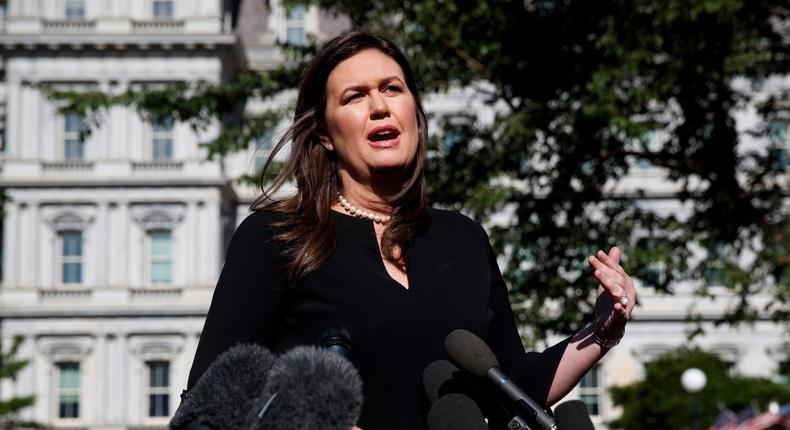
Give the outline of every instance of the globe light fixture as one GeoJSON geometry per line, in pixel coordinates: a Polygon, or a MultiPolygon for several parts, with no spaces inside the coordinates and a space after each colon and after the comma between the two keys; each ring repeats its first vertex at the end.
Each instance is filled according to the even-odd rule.
{"type": "Polygon", "coordinates": [[[681,376],[681,384],[685,391],[689,393],[691,398],[691,407],[690,414],[692,425],[692,429],[699,430],[700,426],[701,408],[697,394],[705,387],[707,380],[705,373],[701,370],[697,368],[687,368],[681,376]]]}
{"type": "Polygon", "coordinates": [[[707,380],[705,373],[701,370],[697,368],[689,368],[684,371],[681,377],[681,383],[685,391],[692,393],[696,393],[700,391],[705,387],[707,380]]]}

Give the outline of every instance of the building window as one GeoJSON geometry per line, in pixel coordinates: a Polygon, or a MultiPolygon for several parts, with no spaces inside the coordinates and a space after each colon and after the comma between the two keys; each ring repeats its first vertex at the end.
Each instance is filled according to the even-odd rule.
{"type": "Polygon", "coordinates": [[[73,362],[57,363],[58,379],[57,395],[58,413],[58,418],[79,418],[80,394],[80,368],[79,363],[73,362]]]}
{"type": "Polygon", "coordinates": [[[66,19],[85,19],[85,0],[65,0],[65,15],[66,19]]]}
{"type": "Polygon", "coordinates": [[[173,4],[172,0],[154,0],[152,4],[153,10],[153,17],[159,19],[172,19],[173,15],[173,4]]]}
{"type": "Polygon", "coordinates": [[[790,358],[779,362],[778,370],[779,378],[778,378],[780,383],[786,385],[790,385],[790,358]]]}
{"type": "Polygon", "coordinates": [[[84,123],[83,119],[79,114],[72,112],[67,112],[64,116],[64,132],[63,136],[64,140],[64,158],[67,160],[84,160],[84,147],[85,145],[83,139],[84,123]]]}
{"type": "Polygon", "coordinates": [[[769,150],[776,158],[777,168],[785,168],[790,162],[790,143],[788,140],[788,128],[790,125],[790,121],[783,119],[775,119],[770,122],[768,128],[769,146],[769,150]]]}
{"type": "MultiPolygon", "coordinates": [[[[661,151],[662,147],[663,131],[658,129],[654,129],[644,133],[641,138],[640,141],[643,151],[651,153],[655,153],[661,151]]],[[[655,167],[655,165],[652,160],[645,158],[640,158],[637,162],[638,166],[643,169],[651,169],[655,167]]]]}
{"type": "Polygon", "coordinates": [[[154,230],[149,232],[150,246],[150,281],[154,284],[170,283],[172,279],[172,238],[171,231],[167,230],[154,230]]]}
{"type": "Polygon", "coordinates": [[[726,254],[726,246],[722,243],[717,243],[714,248],[709,254],[705,262],[705,266],[703,269],[703,275],[709,286],[723,286],[726,280],[725,276],[726,254]]]}
{"type": "Polygon", "coordinates": [[[171,160],[173,156],[173,119],[167,118],[168,119],[156,120],[151,123],[152,137],[152,160],[171,160]]]}
{"type": "Polygon", "coordinates": [[[169,361],[151,361],[147,362],[148,376],[148,416],[153,417],[165,417],[169,416],[169,361]]]}
{"type": "Polygon", "coordinates": [[[304,18],[306,10],[305,5],[295,5],[286,11],[286,42],[293,45],[305,45],[306,41],[304,25],[304,18]]]}
{"type": "Polygon", "coordinates": [[[586,404],[590,415],[595,416],[600,415],[600,401],[601,397],[600,374],[600,365],[596,364],[580,381],[579,388],[580,399],[586,404]]]}
{"type": "Polygon", "coordinates": [[[82,231],[64,231],[60,233],[61,251],[61,279],[63,284],[78,284],[82,282],[83,241],[82,235],[82,231]]]}

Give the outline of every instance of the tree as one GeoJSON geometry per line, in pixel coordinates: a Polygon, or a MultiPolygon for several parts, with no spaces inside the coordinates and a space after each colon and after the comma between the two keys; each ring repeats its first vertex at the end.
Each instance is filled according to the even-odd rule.
{"type": "MultiPolygon", "coordinates": [[[[464,110],[436,117],[429,153],[429,198],[433,204],[465,210],[484,222],[502,211],[510,215],[510,222],[490,228],[493,245],[508,258],[504,272],[518,306],[517,317],[538,339],[549,332],[573,333],[592,316],[595,285],[584,260],[595,250],[617,244],[624,247],[628,272],[659,291],[670,292],[678,282],[690,281],[702,296],[712,281],[726,285],[740,300],[721,319],[730,322],[752,321],[761,314],[782,322],[790,322],[789,222],[785,205],[786,149],[749,149],[748,139],[768,139],[769,131],[782,126],[782,94],[766,94],[765,78],[786,73],[790,57],[785,29],[790,9],[784,0],[696,0],[587,2],[579,0],[431,0],[423,1],[289,0],[286,4],[311,3],[349,17],[354,27],[376,31],[396,41],[410,56],[424,93],[461,87],[474,88],[490,118],[464,110]],[[677,187],[659,198],[679,200],[688,210],[688,215],[656,213],[643,203],[644,189],[616,190],[641,162],[655,166],[677,187]],[[734,113],[749,106],[759,106],[760,122],[751,130],[738,129],[734,113]],[[758,291],[774,296],[767,307],[755,310],[748,298],[758,291]]],[[[293,60],[274,72],[242,72],[232,82],[216,86],[201,82],[155,91],[77,95],[52,91],[51,95],[68,101],[66,108],[91,115],[112,104],[127,104],[154,115],[172,115],[199,128],[218,118],[225,126],[224,132],[207,146],[214,157],[244,148],[264,129],[271,127],[285,112],[269,112],[259,118],[240,118],[239,99],[265,98],[294,85],[302,66],[315,47],[290,48],[293,60]]]]}
{"type": "Polygon", "coordinates": [[[713,422],[718,412],[719,404],[737,412],[756,402],[764,411],[770,401],[776,401],[782,404],[790,400],[790,388],[764,378],[733,376],[725,363],[714,354],[705,352],[697,348],[688,348],[682,347],[661,355],[646,365],[644,380],[625,386],[611,388],[612,399],[616,405],[624,407],[622,416],[608,424],[613,428],[623,428],[631,430],[649,429],[653,430],[668,429],[680,429],[689,427],[693,399],[683,389],[680,382],[681,375],[687,368],[697,367],[706,374],[707,380],[706,386],[697,395],[700,408],[700,422],[704,428],[713,422]]]}
{"type": "MultiPolygon", "coordinates": [[[[27,421],[19,419],[19,413],[24,409],[33,405],[34,401],[34,396],[23,396],[21,397],[14,397],[7,399],[0,399],[0,428],[5,429],[33,429],[44,428],[43,426],[34,422],[27,421]]],[[[7,380],[13,380],[23,368],[27,366],[28,362],[16,357],[19,348],[24,340],[21,336],[17,336],[13,340],[10,348],[4,352],[0,347],[0,381],[7,380]]]]}

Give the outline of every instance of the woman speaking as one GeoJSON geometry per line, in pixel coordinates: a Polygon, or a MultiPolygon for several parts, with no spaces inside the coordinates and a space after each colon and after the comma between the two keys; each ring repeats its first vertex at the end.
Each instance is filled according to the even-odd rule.
{"type": "Polygon", "coordinates": [[[353,341],[352,361],[362,378],[364,401],[359,426],[367,430],[426,428],[421,374],[426,365],[447,357],[442,343],[449,332],[463,327],[488,343],[505,373],[529,357],[527,390],[537,402],[551,405],[569,392],[583,375],[621,338],[636,296],[632,280],[619,264],[619,248],[588,257],[599,286],[596,321],[579,333],[539,354],[527,355],[521,343],[503,281],[485,231],[480,225],[460,213],[426,207],[423,184],[427,135],[427,122],[409,63],[401,51],[389,41],[367,32],[351,32],[331,40],[317,53],[305,71],[299,87],[293,124],[272,152],[267,167],[278,150],[290,142],[291,154],[271,187],[253,204],[254,213],[243,221],[232,238],[191,369],[188,386],[192,386],[215,357],[237,343],[259,343],[278,353],[299,345],[316,344],[327,327],[345,327],[353,341]],[[289,180],[296,183],[296,194],[275,200],[273,194],[289,180]]]}

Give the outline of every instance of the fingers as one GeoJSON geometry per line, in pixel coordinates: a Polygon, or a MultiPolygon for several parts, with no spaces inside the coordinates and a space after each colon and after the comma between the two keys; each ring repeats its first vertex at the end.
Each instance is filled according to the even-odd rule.
{"type": "Polygon", "coordinates": [[[622,285],[616,281],[619,280],[614,278],[604,271],[600,269],[596,269],[593,273],[596,279],[601,286],[608,292],[615,302],[623,295],[624,289],[622,285]]]}
{"type": "Polygon", "coordinates": [[[615,246],[610,249],[608,256],[612,261],[612,262],[619,267],[620,258],[621,252],[620,248],[616,246],[615,246]]]}
{"type": "MultiPolygon", "coordinates": [[[[611,266],[612,263],[610,258],[606,254],[600,251],[595,256],[591,256],[588,258],[588,262],[595,272],[600,272],[600,276],[612,279],[615,282],[622,283],[625,277],[623,272],[618,270],[611,266]]],[[[615,266],[619,269],[619,264],[615,266]]]]}
{"type": "Polygon", "coordinates": [[[597,251],[595,257],[606,266],[623,276],[627,276],[622,268],[619,263],[621,252],[618,247],[613,247],[608,254],[601,250],[597,251]]]}
{"type": "Polygon", "coordinates": [[[599,295],[604,289],[612,302],[612,317],[616,319],[628,320],[630,314],[630,310],[633,309],[636,297],[636,291],[631,278],[624,270],[619,263],[621,255],[621,251],[619,247],[612,247],[608,254],[600,250],[595,255],[588,258],[588,262],[594,271],[594,275],[599,284],[599,295]],[[621,300],[626,302],[624,305],[621,300]]]}

